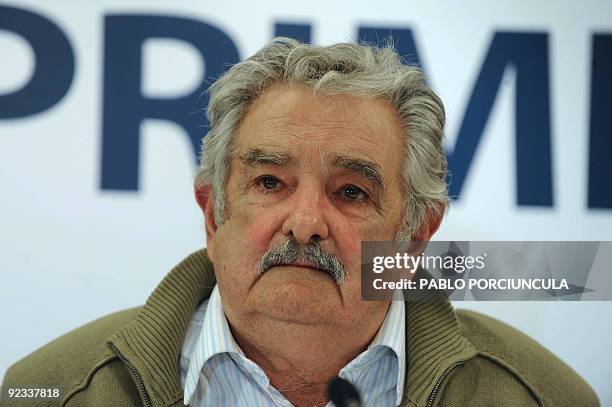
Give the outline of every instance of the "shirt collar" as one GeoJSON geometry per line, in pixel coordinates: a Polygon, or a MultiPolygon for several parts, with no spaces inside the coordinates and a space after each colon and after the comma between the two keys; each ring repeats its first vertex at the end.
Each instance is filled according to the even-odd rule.
{"type": "Polygon", "coordinates": [[[405,347],[406,343],[405,336],[405,303],[400,291],[397,291],[389,307],[386,317],[377,334],[369,347],[369,349],[375,346],[386,346],[394,351],[398,359],[397,385],[396,389],[397,393],[397,403],[399,404],[402,399],[404,389],[404,385],[406,366],[406,362],[405,347]]]}
{"type": "Polygon", "coordinates": [[[397,291],[394,296],[391,302],[385,317],[376,335],[366,350],[359,355],[340,370],[340,375],[349,374],[351,370],[358,369],[364,365],[370,363],[383,355],[380,350],[387,348],[392,350],[397,359],[396,403],[399,404],[403,397],[406,367],[406,357],[405,348],[406,344],[405,335],[405,305],[401,291],[397,291]]]}
{"type": "Polygon", "coordinates": [[[207,304],[200,332],[198,334],[196,343],[191,356],[185,380],[184,401],[185,404],[190,404],[197,387],[199,379],[199,374],[202,368],[209,359],[218,354],[225,353],[234,353],[244,356],[243,352],[235,341],[228,324],[223,309],[217,284],[215,285],[207,304]]]}

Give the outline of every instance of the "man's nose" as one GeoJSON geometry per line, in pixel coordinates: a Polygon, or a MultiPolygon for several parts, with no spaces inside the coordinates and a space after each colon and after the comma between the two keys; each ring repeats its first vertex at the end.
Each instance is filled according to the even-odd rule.
{"type": "Polygon", "coordinates": [[[330,204],[326,196],[325,192],[313,186],[304,186],[294,191],[290,205],[289,212],[282,226],[282,233],[286,236],[293,235],[299,244],[307,244],[312,240],[323,240],[327,239],[329,231],[326,216],[330,204]]]}

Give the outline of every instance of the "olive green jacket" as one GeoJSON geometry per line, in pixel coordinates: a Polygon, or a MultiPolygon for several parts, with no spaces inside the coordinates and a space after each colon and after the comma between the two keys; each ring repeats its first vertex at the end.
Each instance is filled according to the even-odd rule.
{"type": "MultiPolygon", "coordinates": [[[[215,283],[213,267],[204,250],[200,250],[185,259],[169,273],[151,295],[144,306],[114,313],[85,325],[53,341],[16,363],[7,371],[3,385],[6,393],[7,388],[35,387],[59,388],[62,393],[59,399],[4,399],[0,405],[52,406],[182,406],[183,392],[179,372],[179,357],[187,327],[198,304],[208,298],[215,283]]],[[[505,324],[474,312],[454,311],[449,301],[409,302],[406,308],[407,374],[402,406],[418,407],[425,406],[599,406],[598,399],[589,385],[564,363],[536,342],[505,324]]]]}

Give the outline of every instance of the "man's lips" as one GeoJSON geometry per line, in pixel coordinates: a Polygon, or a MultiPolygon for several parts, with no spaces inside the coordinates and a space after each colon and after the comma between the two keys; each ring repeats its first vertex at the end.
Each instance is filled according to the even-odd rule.
{"type": "Polygon", "coordinates": [[[310,263],[288,263],[284,264],[278,264],[272,267],[277,267],[275,266],[281,267],[285,266],[285,267],[289,266],[294,267],[307,268],[322,272],[327,274],[327,272],[326,271],[316,267],[314,264],[310,263]]]}
{"type": "Polygon", "coordinates": [[[320,268],[316,266],[312,263],[306,262],[297,262],[295,263],[288,263],[276,264],[268,269],[269,270],[275,267],[296,267],[300,268],[304,270],[310,270],[321,273],[332,280],[332,281],[337,282],[337,281],[332,272],[325,269],[320,268]]]}

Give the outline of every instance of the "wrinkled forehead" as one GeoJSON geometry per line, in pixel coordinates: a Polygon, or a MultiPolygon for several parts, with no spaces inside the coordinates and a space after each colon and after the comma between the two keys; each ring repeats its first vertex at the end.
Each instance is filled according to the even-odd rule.
{"type": "Polygon", "coordinates": [[[276,155],[278,160],[287,163],[295,163],[300,160],[316,160],[327,166],[336,166],[343,161],[357,161],[370,162],[379,167],[381,172],[394,171],[398,169],[405,149],[404,132],[398,115],[393,106],[385,99],[343,95],[333,95],[313,94],[312,89],[302,86],[284,86],[273,86],[256,99],[243,119],[234,141],[234,157],[243,157],[258,150],[269,155],[276,155]]]}

